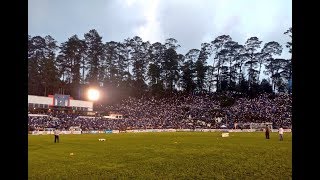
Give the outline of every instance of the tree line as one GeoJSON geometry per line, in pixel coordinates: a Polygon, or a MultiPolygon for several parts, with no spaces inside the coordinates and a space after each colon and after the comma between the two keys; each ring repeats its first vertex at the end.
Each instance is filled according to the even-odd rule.
{"type": "MultiPolygon", "coordinates": [[[[292,76],[292,64],[291,59],[275,58],[283,53],[283,48],[278,42],[274,41],[264,43],[257,37],[249,37],[244,44],[240,44],[232,39],[229,35],[221,35],[209,42],[202,43],[200,49],[191,49],[185,54],[181,54],[176,51],[181,47],[175,38],[167,38],[164,43],[144,41],[138,36],[125,39],[121,42],[103,42],[102,38],[96,30],[92,29],[81,39],[76,35],[71,36],[67,41],[58,45],[54,38],[49,35],[44,37],[38,36],[28,36],[28,94],[45,96],[49,94],[60,93],[69,94],[76,99],[85,99],[84,90],[90,86],[94,86],[109,94],[109,100],[123,98],[130,96],[140,96],[144,95],[163,96],[176,92],[189,93],[216,92],[233,91],[246,94],[251,93],[255,94],[263,92],[290,92],[288,84],[292,76]],[[267,75],[268,79],[261,79],[262,74],[267,75]],[[214,61],[209,65],[208,60],[214,61]]],[[[292,27],[282,34],[292,38],[292,27]]],[[[292,45],[291,41],[286,44],[288,51],[292,54],[292,45]]]]}

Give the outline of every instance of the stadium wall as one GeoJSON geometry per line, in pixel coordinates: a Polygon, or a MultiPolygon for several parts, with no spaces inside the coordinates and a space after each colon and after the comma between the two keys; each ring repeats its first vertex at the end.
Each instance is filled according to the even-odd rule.
{"type": "MultiPolygon", "coordinates": [[[[263,132],[258,129],[242,129],[244,130],[236,129],[194,129],[196,130],[190,129],[138,129],[134,130],[128,130],[124,132],[129,133],[137,133],[156,132],[263,132]]],[[[61,134],[100,134],[105,133],[109,134],[114,133],[120,133],[120,131],[119,130],[115,130],[97,131],[94,130],[90,131],[61,131],[61,134]]],[[[37,131],[31,131],[30,134],[35,135],[43,135],[54,134],[54,132],[52,131],[39,131],[35,130],[37,131]]],[[[293,131],[290,129],[284,129],[284,132],[290,133],[293,131]]],[[[278,132],[278,129],[273,129],[272,132],[278,132]]]]}
{"type": "Polygon", "coordinates": [[[44,104],[52,106],[53,104],[53,97],[36,96],[34,96],[36,95],[28,95],[28,103],[39,104],[44,104]]]}
{"type": "MultiPolygon", "coordinates": [[[[55,131],[31,131],[31,134],[34,135],[48,135],[52,134],[53,136],[54,132],[55,131]]],[[[79,131],[62,131],[59,133],[64,134],[80,134],[83,132],[79,131]]]]}
{"type": "Polygon", "coordinates": [[[76,100],[71,99],[70,102],[70,106],[73,107],[79,107],[88,108],[88,111],[92,111],[93,109],[93,102],[88,101],[76,100]]]}
{"type": "MultiPolygon", "coordinates": [[[[50,95],[48,97],[42,96],[28,95],[28,106],[31,107],[30,105],[34,105],[36,104],[39,106],[32,106],[33,109],[33,107],[37,108],[39,107],[42,108],[48,108],[51,106],[55,106],[54,101],[54,96],[50,95]]],[[[69,107],[71,107],[77,110],[81,108],[81,109],[85,109],[87,111],[93,111],[93,102],[89,101],[77,100],[75,100],[70,97],[66,106],[69,107]]]]}

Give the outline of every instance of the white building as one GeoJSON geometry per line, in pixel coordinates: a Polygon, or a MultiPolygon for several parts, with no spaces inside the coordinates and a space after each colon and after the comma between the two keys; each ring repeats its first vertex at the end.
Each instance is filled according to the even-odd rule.
{"type": "Polygon", "coordinates": [[[62,108],[79,111],[93,111],[93,102],[89,101],[78,100],[74,100],[73,98],[68,95],[54,94],[56,95],[49,95],[48,97],[42,96],[28,95],[28,108],[31,109],[47,109],[62,108]]]}

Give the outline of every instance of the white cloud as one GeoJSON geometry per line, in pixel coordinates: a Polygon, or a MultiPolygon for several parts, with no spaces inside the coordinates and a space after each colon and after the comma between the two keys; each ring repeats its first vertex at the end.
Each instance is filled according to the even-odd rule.
{"type": "Polygon", "coordinates": [[[145,20],[146,23],[136,28],[134,32],[140,36],[144,41],[149,41],[152,43],[159,41],[164,41],[161,31],[160,23],[157,18],[158,14],[157,15],[158,12],[159,0],[151,0],[141,6],[143,6],[143,16],[145,20]]]}
{"type": "Polygon", "coordinates": [[[284,46],[284,52],[286,52],[285,43],[289,39],[282,33],[292,26],[292,2],[289,0],[201,0],[194,1],[176,0],[112,0],[104,1],[70,0],[66,1],[60,0],[53,1],[45,0],[29,0],[28,3],[28,30],[30,35],[50,35],[59,41],[59,43],[66,41],[71,35],[76,34],[80,37],[91,29],[97,29],[99,34],[103,36],[103,41],[122,41],[127,38],[137,35],[141,37],[144,41],[149,41],[152,43],[157,41],[162,42],[168,38],[175,38],[181,46],[178,51],[184,54],[189,50],[195,48],[200,48],[201,43],[206,42],[210,42],[220,35],[225,34],[230,35],[233,39],[243,45],[249,37],[256,36],[265,43],[271,41],[276,41],[280,43],[284,46]]]}

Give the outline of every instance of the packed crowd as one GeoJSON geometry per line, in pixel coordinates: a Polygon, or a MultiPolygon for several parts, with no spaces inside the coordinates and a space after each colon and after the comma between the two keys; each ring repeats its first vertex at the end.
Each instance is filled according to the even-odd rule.
{"type": "Polygon", "coordinates": [[[273,126],[277,127],[280,125],[287,127],[291,126],[292,122],[292,98],[287,94],[280,94],[270,99],[270,95],[264,94],[256,98],[252,99],[244,98],[239,98],[233,106],[226,108],[222,108],[225,113],[226,111],[228,122],[238,122],[243,123],[254,122],[259,123],[268,122],[272,122],[273,126]]]}
{"type": "MultiPolygon", "coordinates": [[[[256,123],[271,122],[276,129],[279,125],[287,127],[291,127],[292,100],[291,95],[285,94],[280,94],[273,96],[268,94],[264,94],[252,99],[245,97],[235,98],[234,104],[226,107],[222,106],[218,95],[212,94],[183,95],[178,94],[169,98],[160,99],[143,97],[141,98],[129,98],[116,105],[111,105],[106,107],[106,111],[120,113],[125,118],[119,119],[106,119],[102,117],[85,117],[72,114],[66,114],[50,115],[47,117],[29,117],[28,124],[30,130],[42,128],[52,128],[67,129],[72,126],[77,126],[84,130],[103,130],[126,129],[166,129],[170,128],[179,129],[206,128],[219,128],[223,125],[226,125],[226,128],[234,128],[236,123],[241,129],[244,124],[252,122],[256,123]]],[[[226,94],[231,97],[233,94],[226,94]]]]}

